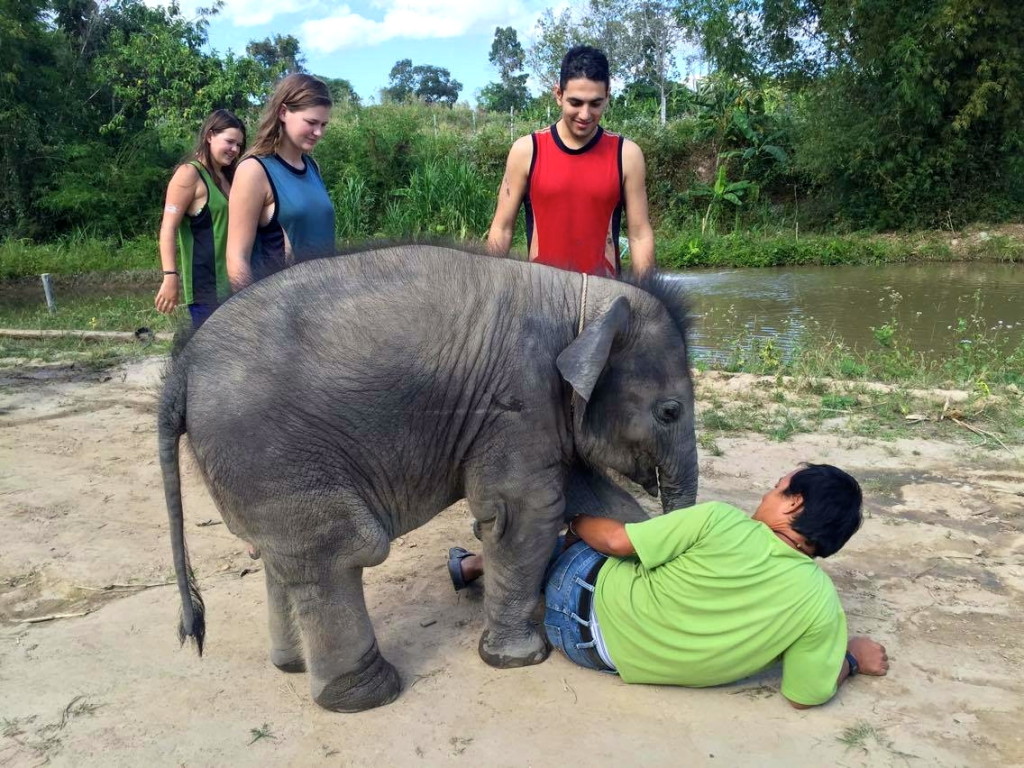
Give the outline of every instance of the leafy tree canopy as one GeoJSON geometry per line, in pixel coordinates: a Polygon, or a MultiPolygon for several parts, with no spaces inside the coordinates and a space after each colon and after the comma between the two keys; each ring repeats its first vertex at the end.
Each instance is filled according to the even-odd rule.
{"type": "Polygon", "coordinates": [[[389,74],[389,86],[382,91],[382,95],[386,101],[397,102],[406,102],[415,98],[427,103],[438,103],[453,107],[463,86],[460,82],[454,79],[448,69],[431,65],[413,65],[411,59],[404,59],[396,62],[389,74]]]}
{"type": "Polygon", "coordinates": [[[268,37],[261,41],[251,41],[246,47],[246,53],[268,70],[280,75],[286,75],[305,71],[305,60],[300,51],[300,43],[294,36],[275,34],[272,38],[268,37]]]}
{"type": "Polygon", "coordinates": [[[500,82],[487,84],[479,93],[479,103],[483,109],[490,111],[524,110],[529,103],[530,96],[526,83],[529,75],[521,72],[525,61],[525,54],[515,29],[511,27],[496,28],[488,60],[499,70],[500,82]]]}

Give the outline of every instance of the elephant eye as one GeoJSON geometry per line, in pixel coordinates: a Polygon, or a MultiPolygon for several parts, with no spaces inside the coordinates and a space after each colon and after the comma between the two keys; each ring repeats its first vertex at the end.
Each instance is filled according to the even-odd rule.
{"type": "Polygon", "coordinates": [[[663,400],[656,404],[654,411],[655,418],[661,423],[668,424],[675,422],[680,418],[682,411],[682,406],[677,400],[663,400]]]}

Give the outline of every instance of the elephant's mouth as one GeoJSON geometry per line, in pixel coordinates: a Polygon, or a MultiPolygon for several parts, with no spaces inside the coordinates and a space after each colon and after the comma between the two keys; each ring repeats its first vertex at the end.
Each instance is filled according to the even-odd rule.
{"type": "Polygon", "coordinates": [[[658,498],[659,494],[659,483],[657,469],[657,465],[652,461],[641,458],[637,460],[634,472],[628,475],[631,480],[639,485],[653,498],[658,498]]]}

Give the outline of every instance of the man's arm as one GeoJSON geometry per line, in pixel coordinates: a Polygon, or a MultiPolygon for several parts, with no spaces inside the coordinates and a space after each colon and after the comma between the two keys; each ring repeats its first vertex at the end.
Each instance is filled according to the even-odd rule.
{"type": "Polygon", "coordinates": [[[511,247],[518,212],[526,193],[530,165],[532,161],[533,147],[532,136],[528,135],[517,140],[510,150],[507,160],[505,173],[499,188],[496,208],[487,239],[488,250],[497,255],[507,255],[511,247]]]}
{"type": "Polygon", "coordinates": [[[646,172],[645,161],[641,148],[635,143],[625,139],[623,147],[623,182],[629,246],[629,255],[635,272],[640,275],[652,274],[656,266],[655,259],[654,236],[649,219],[648,203],[645,182],[646,172]]]}
{"type": "Polygon", "coordinates": [[[595,550],[604,554],[623,557],[635,554],[635,549],[626,532],[624,523],[614,519],[580,514],[571,520],[569,530],[570,534],[574,534],[595,550]]]}
{"type": "MultiPolygon", "coordinates": [[[[889,666],[888,658],[885,647],[866,636],[854,636],[848,640],[847,650],[857,661],[858,673],[876,676],[886,676],[889,666]]],[[[837,690],[850,675],[850,666],[845,657],[836,684],[837,690]]],[[[816,705],[806,705],[787,699],[792,706],[797,709],[808,709],[816,705]]]]}

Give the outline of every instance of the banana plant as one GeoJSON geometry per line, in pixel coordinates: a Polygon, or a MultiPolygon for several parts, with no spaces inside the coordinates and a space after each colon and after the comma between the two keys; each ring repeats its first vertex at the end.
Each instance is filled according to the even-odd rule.
{"type": "Polygon", "coordinates": [[[728,204],[737,209],[743,205],[743,198],[748,195],[756,194],[757,188],[756,183],[748,180],[728,181],[726,165],[722,164],[718,168],[717,175],[714,184],[696,183],[686,194],[692,199],[708,198],[709,202],[701,221],[701,235],[703,236],[717,218],[719,212],[728,204]]]}

